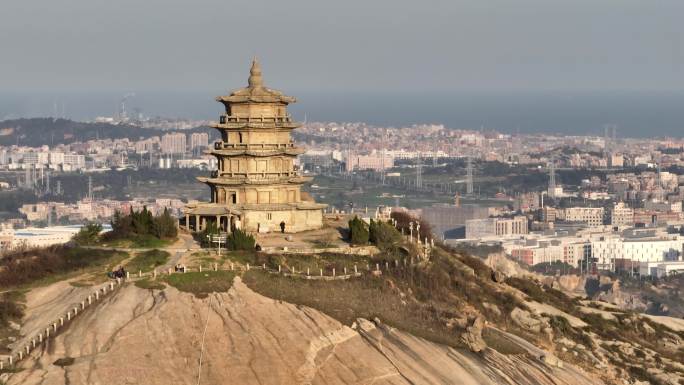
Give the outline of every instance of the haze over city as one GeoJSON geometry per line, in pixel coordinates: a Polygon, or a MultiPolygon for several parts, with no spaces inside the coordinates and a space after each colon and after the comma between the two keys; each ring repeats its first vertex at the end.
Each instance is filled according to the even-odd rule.
{"type": "Polygon", "coordinates": [[[431,1],[427,2],[361,1],[230,2],[209,0],[193,3],[175,0],[96,2],[83,0],[57,1],[9,1],[4,2],[0,19],[0,40],[4,54],[0,66],[0,117],[43,116],[64,110],[67,116],[81,120],[114,113],[120,96],[133,91],[137,96],[129,102],[148,114],[208,120],[217,110],[209,101],[242,80],[246,58],[258,56],[267,70],[269,84],[295,92],[303,102],[293,110],[297,117],[325,121],[363,121],[380,124],[442,123],[455,128],[487,128],[513,132],[599,133],[603,124],[619,124],[622,135],[676,135],[681,128],[684,99],[683,44],[684,28],[678,17],[684,10],[683,2],[670,0],[649,4],[637,0],[619,1],[431,1]]]}

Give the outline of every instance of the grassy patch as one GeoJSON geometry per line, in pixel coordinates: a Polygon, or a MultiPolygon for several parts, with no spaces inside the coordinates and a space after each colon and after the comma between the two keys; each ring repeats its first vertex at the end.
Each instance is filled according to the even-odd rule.
{"type": "Polygon", "coordinates": [[[165,284],[158,280],[143,279],[141,280],[135,281],[135,286],[142,289],[147,289],[162,290],[166,288],[165,284]]]}
{"type": "Polygon", "coordinates": [[[164,265],[168,260],[170,256],[168,252],[156,249],[140,252],[126,264],[126,269],[132,273],[136,273],[140,271],[145,272],[151,271],[160,266],[164,265]]]}
{"type": "Polygon", "coordinates": [[[92,273],[105,274],[108,270],[128,257],[127,253],[108,250],[87,249],[76,247],[56,246],[48,248],[29,250],[13,253],[0,260],[0,289],[16,287],[24,287],[32,285],[43,285],[67,278],[75,274],[92,273]]]}
{"type": "Polygon", "coordinates": [[[196,265],[194,264],[205,266],[213,266],[214,263],[219,263],[220,266],[225,259],[225,254],[219,259],[218,255],[209,252],[203,251],[198,251],[200,252],[195,252],[191,254],[190,259],[190,265],[196,265]]]}
{"type": "Polygon", "coordinates": [[[256,251],[228,251],[222,249],[221,254],[221,258],[222,260],[230,262],[230,261],[245,265],[248,263],[252,265],[256,264],[256,251]]]}
{"type": "Polygon", "coordinates": [[[281,255],[273,254],[266,254],[258,253],[255,258],[255,264],[260,265],[264,264],[271,269],[277,269],[280,264],[282,269],[289,270],[295,269],[298,272],[306,272],[307,268],[310,270],[311,275],[319,275],[322,268],[325,275],[331,275],[334,268],[337,275],[343,274],[346,266],[348,273],[354,271],[354,265],[356,264],[359,270],[365,270],[366,266],[369,261],[367,257],[355,255],[338,254],[334,253],[308,254],[285,254],[281,255]]]}
{"type": "Polygon", "coordinates": [[[243,276],[243,281],[253,290],[268,297],[315,308],[347,325],[351,325],[357,318],[371,319],[378,317],[382,322],[428,340],[452,346],[460,346],[459,333],[448,329],[443,321],[453,315],[446,309],[439,306],[425,306],[414,301],[402,301],[396,290],[386,279],[366,276],[360,278],[341,281],[317,281],[286,277],[257,270],[251,270],[243,276]]]}
{"type": "Polygon", "coordinates": [[[105,242],[101,245],[108,247],[131,248],[163,248],[173,243],[177,239],[161,239],[151,235],[140,235],[136,236],[132,236],[128,238],[115,239],[110,241],[105,242]]]}
{"type": "Polygon", "coordinates": [[[162,279],[168,284],[183,292],[193,293],[197,298],[204,298],[213,292],[227,292],[232,285],[233,280],[236,274],[230,271],[208,271],[204,272],[199,272],[179,273],[166,276],[162,279]]]}

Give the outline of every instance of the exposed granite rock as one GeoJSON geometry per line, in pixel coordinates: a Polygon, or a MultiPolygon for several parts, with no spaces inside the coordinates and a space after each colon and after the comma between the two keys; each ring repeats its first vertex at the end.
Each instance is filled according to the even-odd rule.
{"type": "Polygon", "coordinates": [[[485,321],[483,317],[479,316],[472,321],[471,325],[467,327],[465,332],[460,337],[462,342],[473,352],[477,353],[483,351],[487,346],[486,342],[482,339],[482,333],[485,325],[485,321]]]}
{"type": "MultiPolygon", "coordinates": [[[[603,383],[571,365],[549,367],[541,358],[546,353],[518,337],[502,332],[499,337],[526,349],[530,354],[503,355],[492,349],[484,349],[478,354],[433,343],[385,325],[379,321],[357,320],[352,329],[313,309],[267,298],[252,292],[238,279],[228,293],[216,293],[203,300],[169,287],[162,291],[150,291],[127,285],[87,310],[72,322],[45,349],[35,351],[30,358],[21,362],[22,370],[9,376],[7,385],[45,385],[68,384],[110,385],[143,383],[148,385],[185,384],[195,383],[200,372],[203,384],[267,385],[272,384],[465,384],[593,385],[603,383]],[[58,366],[52,363],[67,357],[73,358],[72,365],[58,366]],[[199,368],[200,353],[204,357],[199,368]]],[[[476,320],[469,327],[474,335],[480,330],[483,320],[476,320]]]]}

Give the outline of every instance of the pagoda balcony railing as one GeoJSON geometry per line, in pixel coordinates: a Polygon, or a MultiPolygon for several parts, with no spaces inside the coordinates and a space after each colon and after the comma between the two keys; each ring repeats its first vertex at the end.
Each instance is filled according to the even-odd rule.
{"type": "Polygon", "coordinates": [[[294,148],[295,146],[294,142],[284,143],[227,143],[222,141],[218,141],[214,143],[214,149],[219,150],[242,150],[279,149],[287,149],[294,148]]]}
{"type": "Polygon", "coordinates": [[[242,116],[226,115],[221,115],[219,119],[220,124],[237,123],[291,123],[292,119],[290,114],[286,115],[280,116],[257,116],[259,117],[252,116],[246,117],[242,116]]]}
{"type": "Polygon", "coordinates": [[[239,178],[262,179],[275,179],[285,177],[294,177],[299,175],[296,171],[282,172],[220,172],[216,170],[212,174],[212,178],[222,177],[239,178]]]}

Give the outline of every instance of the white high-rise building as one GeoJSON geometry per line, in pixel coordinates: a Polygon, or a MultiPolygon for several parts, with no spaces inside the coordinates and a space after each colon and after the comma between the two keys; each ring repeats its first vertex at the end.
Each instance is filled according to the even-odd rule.
{"type": "Polygon", "coordinates": [[[187,148],[186,139],[186,135],[182,133],[170,133],[162,136],[161,145],[161,149],[163,153],[168,154],[181,154],[185,153],[187,148]]]}
{"type": "Polygon", "coordinates": [[[209,135],[206,133],[192,133],[190,136],[190,150],[192,151],[198,148],[204,148],[208,147],[209,143],[209,135]]]}

